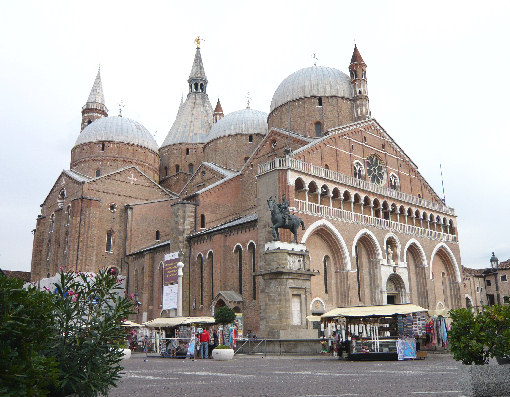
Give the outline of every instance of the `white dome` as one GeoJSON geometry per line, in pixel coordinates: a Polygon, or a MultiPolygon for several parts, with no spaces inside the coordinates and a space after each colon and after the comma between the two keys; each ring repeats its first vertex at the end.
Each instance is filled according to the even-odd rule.
{"type": "Polygon", "coordinates": [[[242,110],[236,111],[228,114],[213,125],[208,136],[208,142],[220,137],[238,134],[259,134],[266,135],[268,130],[267,118],[267,114],[260,111],[247,108],[242,110]]]}
{"type": "Polygon", "coordinates": [[[311,97],[324,97],[333,96],[349,98],[353,97],[351,81],[349,76],[339,70],[333,68],[318,66],[313,66],[307,68],[301,69],[288,76],[278,87],[273,96],[271,104],[270,111],[290,101],[302,98],[311,97]]]}
{"type": "Polygon", "coordinates": [[[110,141],[128,143],[138,145],[152,150],[158,153],[158,146],[154,138],[144,126],[137,122],[127,118],[118,116],[99,118],[90,124],[85,128],[81,132],[76,141],[75,146],[86,143],[104,141],[110,141]]]}

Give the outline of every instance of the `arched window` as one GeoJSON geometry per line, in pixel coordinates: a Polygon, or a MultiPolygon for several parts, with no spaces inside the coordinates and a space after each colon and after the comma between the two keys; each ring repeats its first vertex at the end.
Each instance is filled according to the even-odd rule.
{"type": "Polygon", "coordinates": [[[202,82],[200,85],[200,91],[203,92],[204,92],[204,85],[202,82]]]}
{"type": "Polygon", "coordinates": [[[253,135],[249,135],[249,142],[252,143],[253,141],[253,135]]]}
{"type": "Polygon", "coordinates": [[[101,151],[104,151],[105,149],[105,144],[106,143],[102,142],[101,147],[101,151]]]}
{"type": "Polygon", "coordinates": [[[55,215],[53,212],[50,217],[50,233],[53,233],[54,229],[55,219],[55,215]]]}
{"type": "Polygon", "coordinates": [[[70,222],[71,210],[71,206],[70,203],[67,207],[67,216],[66,225],[64,226],[69,226],[70,222]]]}
{"type": "Polygon", "coordinates": [[[95,173],[96,177],[98,177],[102,174],[101,173],[100,169],[97,169],[95,173]]]}
{"type": "Polygon", "coordinates": [[[157,230],[155,235],[156,239],[156,241],[160,241],[160,232],[161,231],[157,230]]]}
{"type": "Polygon", "coordinates": [[[177,164],[175,167],[175,172],[178,173],[180,172],[180,166],[177,164]]]}
{"type": "Polygon", "coordinates": [[[326,294],[328,294],[328,268],[329,256],[326,255],[323,259],[323,263],[324,275],[323,273],[324,279],[324,289],[326,294]]]}
{"type": "Polygon", "coordinates": [[[315,126],[315,136],[317,137],[321,137],[322,135],[322,124],[320,122],[316,122],[314,126],[315,126]]]}
{"type": "Polygon", "coordinates": [[[318,105],[316,106],[323,106],[322,98],[320,96],[318,99],[318,105]]]}
{"type": "Polygon", "coordinates": [[[242,286],[243,277],[242,276],[242,248],[238,245],[236,247],[234,252],[237,253],[238,259],[238,276],[239,288],[239,292],[242,296],[243,291],[242,286]]]}
{"type": "Polygon", "coordinates": [[[204,302],[204,265],[203,256],[201,255],[199,256],[200,268],[200,305],[203,306],[204,302]]]}
{"type": "Polygon", "coordinates": [[[186,155],[189,155],[190,151],[190,149],[188,148],[186,148],[186,155]]]}
{"type": "Polygon", "coordinates": [[[214,298],[214,256],[212,251],[210,251],[207,256],[208,260],[208,265],[210,269],[211,289],[211,299],[214,298]]]}
{"type": "Polygon", "coordinates": [[[194,168],[193,164],[189,164],[189,173],[192,174],[193,174],[194,168]]]}
{"type": "Polygon", "coordinates": [[[110,253],[112,253],[113,234],[112,232],[113,231],[108,231],[106,237],[106,247],[105,252],[110,253]]]}
{"type": "Polygon", "coordinates": [[[251,257],[252,271],[252,299],[255,300],[256,298],[256,278],[255,274],[256,270],[256,254],[255,245],[254,243],[250,243],[248,247],[249,255],[251,257]]]}
{"type": "Polygon", "coordinates": [[[201,228],[205,228],[205,216],[206,215],[202,214],[200,216],[200,226],[201,228]]]}
{"type": "Polygon", "coordinates": [[[165,176],[168,176],[168,167],[165,166],[164,169],[165,176]]]}
{"type": "Polygon", "coordinates": [[[199,87],[198,83],[194,83],[194,91],[197,92],[199,87]]]}

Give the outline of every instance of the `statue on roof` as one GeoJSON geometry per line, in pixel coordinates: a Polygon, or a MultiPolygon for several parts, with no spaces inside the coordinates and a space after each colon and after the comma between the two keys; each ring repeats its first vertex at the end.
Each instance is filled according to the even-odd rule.
{"type": "Polygon", "coordinates": [[[194,41],[196,44],[196,48],[199,49],[200,47],[200,43],[201,41],[200,36],[197,36],[194,41]]]}

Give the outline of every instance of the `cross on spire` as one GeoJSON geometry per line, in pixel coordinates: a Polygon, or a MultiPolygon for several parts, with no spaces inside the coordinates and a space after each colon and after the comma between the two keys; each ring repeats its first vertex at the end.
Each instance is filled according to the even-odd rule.
{"type": "Polygon", "coordinates": [[[250,103],[252,98],[251,97],[250,92],[247,92],[247,97],[246,95],[247,103],[247,109],[250,109],[250,103]]]}
{"type": "Polygon", "coordinates": [[[123,103],[122,99],[119,104],[119,117],[122,117],[122,109],[126,106],[123,103]]]}
{"type": "Polygon", "coordinates": [[[317,66],[318,57],[317,59],[316,53],[313,53],[312,57],[314,60],[314,66],[317,66]]]}

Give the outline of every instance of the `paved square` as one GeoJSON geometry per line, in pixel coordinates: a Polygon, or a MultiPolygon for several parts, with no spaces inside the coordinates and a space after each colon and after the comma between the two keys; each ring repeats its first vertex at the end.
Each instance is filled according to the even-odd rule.
{"type": "Polygon", "coordinates": [[[231,361],[166,359],[158,358],[150,358],[145,363],[143,354],[135,354],[131,359],[124,362],[125,373],[117,388],[112,390],[111,396],[314,396],[462,396],[461,364],[455,361],[448,354],[429,354],[427,360],[378,362],[351,362],[320,356],[236,356],[231,361]]]}

